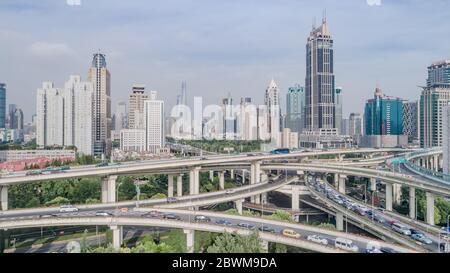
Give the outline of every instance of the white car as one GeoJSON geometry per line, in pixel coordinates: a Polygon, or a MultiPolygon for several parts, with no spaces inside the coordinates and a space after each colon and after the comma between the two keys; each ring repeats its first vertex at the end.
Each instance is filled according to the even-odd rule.
{"type": "Polygon", "coordinates": [[[319,236],[320,235],[309,235],[307,238],[308,241],[311,241],[315,243],[326,245],[328,245],[328,240],[319,236]]]}
{"type": "Polygon", "coordinates": [[[60,206],[59,212],[62,213],[73,212],[77,212],[80,210],[76,207],[71,205],[62,205],[64,206],[60,206]]]}
{"type": "Polygon", "coordinates": [[[227,189],[225,193],[227,194],[231,194],[235,193],[235,191],[231,189],[228,190],[227,189]]]}

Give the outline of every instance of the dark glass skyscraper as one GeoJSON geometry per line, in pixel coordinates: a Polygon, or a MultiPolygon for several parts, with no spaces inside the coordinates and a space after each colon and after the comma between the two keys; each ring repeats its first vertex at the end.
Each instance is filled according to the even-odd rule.
{"type": "Polygon", "coordinates": [[[306,72],[305,89],[306,93],[305,110],[305,130],[312,131],[316,131],[322,129],[330,129],[337,128],[336,122],[335,97],[335,85],[334,66],[333,59],[334,55],[333,46],[333,40],[330,33],[326,19],[324,18],[321,26],[313,30],[308,38],[306,49],[306,72]]]}
{"type": "Polygon", "coordinates": [[[0,128],[5,128],[6,126],[5,117],[6,119],[6,85],[2,83],[0,83],[0,128]]]}

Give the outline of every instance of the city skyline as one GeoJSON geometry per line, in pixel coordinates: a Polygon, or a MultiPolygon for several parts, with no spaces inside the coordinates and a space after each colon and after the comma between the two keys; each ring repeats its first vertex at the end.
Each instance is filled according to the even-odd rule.
{"type": "Polygon", "coordinates": [[[111,91],[113,105],[120,101],[126,101],[131,85],[136,82],[142,82],[152,90],[160,90],[161,98],[170,106],[175,104],[181,81],[186,80],[189,87],[189,101],[193,101],[193,96],[203,96],[206,102],[218,104],[221,97],[230,92],[237,101],[241,95],[254,98],[255,104],[262,104],[267,81],[273,76],[279,85],[282,98],[286,94],[288,87],[297,84],[303,85],[305,72],[305,54],[304,43],[311,29],[313,13],[318,19],[326,6],[330,28],[336,41],[336,85],[344,88],[344,117],[351,112],[362,112],[365,99],[370,97],[376,82],[388,93],[407,99],[418,99],[421,90],[415,86],[426,84],[426,67],[436,61],[448,58],[445,48],[445,38],[432,33],[446,31],[449,26],[435,24],[438,19],[446,15],[448,4],[443,1],[430,3],[419,2],[414,5],[385,0],[381,6],[368,6],[364,0],[341,3],[330,1],[321,1],[317,3],[289,1],[282,6],[263,1],[256,7],[255,16],[249,19],[244,17],[244,13],[256,6],[248,3],[195,3],[191,2],[179,4],[175,10],[159,3],[149,12],[151,4],[127,3],[125,8],[120,2],[90,1],[76,7],[49,1],[42,1],[33,4],[29,1],[7,1],[0,7],[1,21],[8,20],[14,27],[3,28],[0,49],[9,53],[0,58],[5,65],[0,71],[6,77],[0,80],[8,85],[7,104],[16,103],[23,109],[30,109],[25,112],[25,121],[29,121],[34,112],[34,101],[20,101],[24,96],[33,94],[43,81],[52,80],[60,87],[68,75],[75,74],[85,75],[85,70],[93,53],[99,48],[107,55],[109,69],[113,75],[111,91]],[[81,13],[87,18],[84,22],[63,23],[49,31],[44,27],[60,16],[70,18],[81,13]],[[441,6],[430,20],[421,19],[410,15],[436,7],[441,6]],[[100,7],[111,14],[92,17],[92,11],[100,7]],[[234,12],[229,20],[218,12],[221,7],[234,12]],[[354,41],[353,34],[362,34],[369,31],[372,36],[354,41]],[[112,22],[110,15],[120,12],[122,16],[121,22],[112,22]],[[263,20],[263,16],[276,11],[270,25],[263,20]],[[57,17],[50,20],[36,17],[52,12],[57,17]],[[180,19],[169,22],[164,17],[175,14],[180,14],[180,19]],[[88,23],[103,22],[87,31],[83,29],[88,23]],[[208,11],[207,18],[196,19],[194,14],[208,11]],[[199,5],[203,8],[190,14],[190,5],[199,5]],[[291,15],[295,13],[308,14],[293,21],[291,15]],[[414,20],[405,21],[406,17],[398,13],[406,11],[414,20]],[[29,19],[18,22],[18,13],[27,15],[29,19]],[[142,39],[139,45],[127,43],[138,37],[142,39]],[[205,27],[202,23],[206,19],[211,20],[211,26],[205,27]],[[110,35],[111,31],[118,31],[118,40],[110,35]],[[354,15],[351,21],[344,15],[350,12],[354,15]],[[359,23],[351,25],[351,31],[345,30],[352,21],[359,23]],[[29,74],[29,80],[23,81],[22,74],[29,74]],[[385,24],[395,25],[395,28],[385,28],[385,24]],[[132,38],[126,31],[135,30],[132,38]],[[138,8],[142,8],[142,12],[132,13],[138,8]],[[95,34],[96,42],[88,38],[95,34]],[[31,29],[40,28],[31,34],[31,29]],[[422,35],[429,40],[423,41],[422,35]],[[218,31],[212,31],[215,26],[218,31]],[[149,42],[155,42],[155,47],[149,42]]]}

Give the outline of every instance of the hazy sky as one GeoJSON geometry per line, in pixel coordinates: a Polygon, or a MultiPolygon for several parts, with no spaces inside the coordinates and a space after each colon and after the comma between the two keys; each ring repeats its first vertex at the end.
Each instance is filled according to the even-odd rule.
{"type": "MultiPolygon", "coordinates": [[[[107,57],[107,64],[112,76],[113,110],[118,101],[127,100],[133,83],[145,83],[148,90],[156,90],[169,106],[174,104],[183,79],[187,81],[190,100],[196,95],[204,97],[205,103],[217,103],[230,91],[236,102],[243,96],[252,96],[257,103],[262,103],[266,87],[273,76],[281,89],[283,102],[288,87],[297,83],[304,85],[305,71],[305,44],[315,16],[319,23],[325,8],[335,44],[335,62],[336,84],[344,88],[344,114],[363,111],[364,101],[372,96],[377,81],[386,94],[417,100],[420,90],[416,87],[425,83],[427,66],[434,61],[450,58],[450,0],[383,0],[381,5],[368,5],[366,0],[170,0],[159,1],[139,0],[82,0],[81,6],[70,6],[63,0],[0,0],[0,81],[7,84],[7,103],[15,103],[24,109],[27,121],[35,111],[35,94],[42,81],[52,81],[61,88],[71,74],[79,74],[86,80],[93,53],[100,49],[107,57]]],[[[375,3],[379,0],[368,0],[375,3]]]]}

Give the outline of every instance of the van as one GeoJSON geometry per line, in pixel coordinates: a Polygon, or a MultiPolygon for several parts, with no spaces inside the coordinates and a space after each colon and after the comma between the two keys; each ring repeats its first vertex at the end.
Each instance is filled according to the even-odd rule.
{"type": "Polygon", "coordinates": [[[74,212],[78,212],[78,208],[74,206],[70,205],[62,205],[64,206],[60,206],[59,212],[61,213],[74,212]]]}
{"type": "Polygon", "coordinates": [[[395,223],[395,221],[392,225],[392,229],[397,232],[404,235],[409,236],[411,236],[411,232],[410,229],[403,225],[399,223],[395,223]]]}
{"type": "Polygon", "coordinates": [[[335,247],[340,249],[348,251],[357,252],[359,251],[359,248],[355,245],[354,245],[352,240],[347,239],[343,238],[337,238],[335,241],[335,247]]]}

